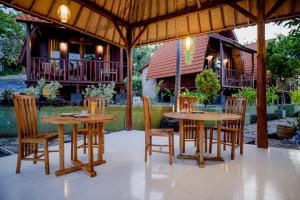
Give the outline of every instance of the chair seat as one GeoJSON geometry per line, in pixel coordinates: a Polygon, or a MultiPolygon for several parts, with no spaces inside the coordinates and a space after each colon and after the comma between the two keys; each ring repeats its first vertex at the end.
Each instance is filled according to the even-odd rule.
{"type": "Polygon", "coordinates": [[[150,132],[151,130],[151,135],[154,136],[164,136],[168,137],[168,136],[173,134],[174,133],[173,129],[151,129],[150,132]]]}
{"type": "MultiPolygon", "coordinates": [[[[241,131],[239,128],[229,127],[221,127],[221,131],[232,132],[236,132],[241,131]]],[[[211,127],[211,129],[216,130],[217,130],[217,127],[211,127]]]]}
{"type": "Polygon", "coordinates": [[[34,138],[33,136],[25,137],[21,139],[23,142],[30,143],[43,143],[48,140],[57,139],[58,137],[58,133],[41,133],[37,134],[34,138]]]}

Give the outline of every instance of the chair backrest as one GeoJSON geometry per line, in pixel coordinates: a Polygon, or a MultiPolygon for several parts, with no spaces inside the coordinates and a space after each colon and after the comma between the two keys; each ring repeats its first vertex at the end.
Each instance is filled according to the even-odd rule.
{"type": "Polygon", "coordinates": [[[91,104],[92,102],[96,102],[97,104],[96,110],[95,114],[103,114],[105,111],[105,97],[100,97],[101,96],[97,97],[84,97],[84,110],[87,110],[90,114],[91,112],[91,104]]]}
{"type": "Polygon", "coordinates": [[[144,119],[145,128],[146,134],[148,133],[151,128],[151,114],[150,109],[149,100],[147,96],[143,96],[142,99],[143,103],[144,119]]]}
{"type": "Polygon", "coordinates": [[[21,139],[27,137],[34,137],[38,134],[37,127],[37,114],[35,96],[29,95],[14,95],[13,99],[14,107],[15,105],[17,123],[18,129],[18,139],[21,139]]]}
{"type": "Polygon", "coordinates": [[[246,111],[247,101],[246,97],[234,97],[230,96],[232,97],[227,97],[226,102],[225,112],[228,113],[237,114],[241,115],[241,119],[238,124],[236,124],[234,125],[239,127],[237,128],[244,129],[245,119],[245,115],[246,111]]]}
{"type": "Polygon", "coordinates": [[[179,99],[179,109],[181,110],[183,109],[183,105],[185,101],[187,101],[189,105],[188,109],[190,110],[192,109],[190,108],[195,109],[192,107],[196,105],[198,101],[197,97],[190,97],[180,96],[179,99]]]}

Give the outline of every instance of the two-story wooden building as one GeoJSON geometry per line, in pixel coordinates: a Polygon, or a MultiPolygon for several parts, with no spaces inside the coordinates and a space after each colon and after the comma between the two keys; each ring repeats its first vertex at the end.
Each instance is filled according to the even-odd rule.
{"type": "MultiPolygon", "coordinates": [[[[19,22],[27,23],[27,33],[25,43],[19,58],[19,63],[26,67],[27,79],[27,84],[35,84],[43,77],[47,82],[54,81],[59,81],[64,87],[64,91],[68,91],[68,93],[79,92],[87,85],[94,84],[115,82],[117,91],[125,89],[123,80],[126,76],[127,71],[126,66],[127,60],[126,53],[123,49],[100,40],[60,26],[48,21],[46,21],[30,15],[22,15],[15,18],[19,22]]],[[[101,27],[97,28],[101,31],[101,27]]]]}

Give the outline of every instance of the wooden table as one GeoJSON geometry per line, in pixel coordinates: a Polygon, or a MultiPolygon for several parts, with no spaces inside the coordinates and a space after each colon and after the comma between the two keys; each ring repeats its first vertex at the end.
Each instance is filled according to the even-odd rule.
{"type": "Polygon", "coordinates": [[[104,164],[106,162],[103,158],[103,154],[101,145],[103,138],[101,135],[103,135],[103,126],[104,122],[109,121],[116,119],[116,115],[101,114],[91,115],[87,117],[72,117],[50,116],[41,117],[41,121],[45,123],[55,124],[58,125],[59,147],[59,170],[55,171],[56,176],[60,176],[74,171],[81,170],[85,171],[92,177],[96,176],[97,173],[94,169],[94,165],[104,164]],[[87,124],[88,132],[88,163],[83,163],[77,159],[77,124],[82,124],[80,123],[87,124]],[[64,125],[73,125],[73,148],[72,163],[74,166],[69,168],[65,168],[64,163],[64,125]],[[93,156],[93,126],[96,122],[98,125],[98,157],[96,161],[94,161],[93,156]]]}
{"type": "Polygon", "coordinates": [[[222,161],[223,159],[221,156],[221,122],[224,121],[229,121],[240,120],[241,116],[239,115],[226,113],[208,112],[201,113],[179,112],[170,112],[168,113],[164,113],[164,116],[167,117],[172,118],[179,119],[180,142],[179,147],[180,145],[180,152],[178,156],[176,157],[181,158],[194,158],[199,160],[199,165],[200,167],[204,167],[204,160],[218,160],[222,161]],[[183,144],[184,140],[183,125],[184,127],[183,121],[185,120],[193,120],[197,122],[197,128],[196,128],[199,141],[199,154],[189,155],[183,155],[183,144]],[[207,121],[205,120],[212,121],[217,121],[217,157],[204,157],[203,147],[204,127],[204,121],[207,121]]]}

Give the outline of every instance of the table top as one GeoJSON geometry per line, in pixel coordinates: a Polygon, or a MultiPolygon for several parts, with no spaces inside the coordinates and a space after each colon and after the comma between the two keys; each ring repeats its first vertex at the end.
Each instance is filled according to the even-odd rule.
{"type": "Polygon", "coordinates": [[[240,120],[241,118],[241,116],[236,114],[225,113],[209,112],[200,113],[184,112],[167,112],[169,113],[164,113],[164,116],[167,117],[179,119],[183,119],[199,121],[211,120],[214,121],[229,121],[240,120]]]}
{"type": "Polygon", "coordinates": [[[117,117],[116,115],[104,114],[97,114],[93,115],[89,115],[88,117],[77,117],[67,116],[69,117],[63,116],[45,116],[41,118],[41,121],[45,123],[56,124],[69,124],[88,123],[95,123],[109,121],[115,120],[117,117]]]}

